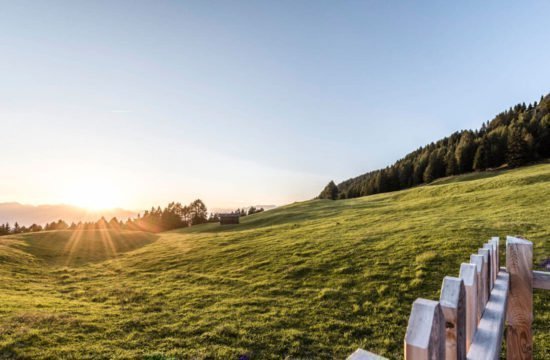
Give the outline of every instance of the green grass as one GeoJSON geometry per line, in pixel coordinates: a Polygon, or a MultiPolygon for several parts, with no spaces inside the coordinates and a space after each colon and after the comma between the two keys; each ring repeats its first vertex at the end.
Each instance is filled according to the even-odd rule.
{"type": "Polygon", "coordinates": [[[17,242],[11,242],[10,245],[32,255],[37,259],[41,260],[50,266],[74,266],[116,258],[121,254],[136,249],[153,242],[159,237],[158,235],[136,231],[83,230],[75,231],[64,230],[66,231],[49,231],[28,235],[12,236],[11,239],[17,239],[17,242]]]}
{"type": "MultiPolygon", "coordinates": [[[[359,346],[391,358],[402,355],[402,343],[412,302],[418,297],[437,299],[443,276],[458,274],[459,266],[491,236],[522,235],[533,241],[536,264],[550,255],[550,164],[544,164],[521,169],[472,177],[447,179],[436,184],[398,192],[342,201],[317,200],[297,203],[242,219],[242,224],[223,227],[209,224],[153,236],[139,233],[88,234],[70,251],[71,232],[30,234],[0,238],[0,358],[225,358],[247,355],[255,359],[278,358],[345,358],[359,346]],[[89,238],[96,245],[86,245],[89,238]]],[[[535,359],[550,358],[550,293],[536,290],[535,295],[535,359]]]]}

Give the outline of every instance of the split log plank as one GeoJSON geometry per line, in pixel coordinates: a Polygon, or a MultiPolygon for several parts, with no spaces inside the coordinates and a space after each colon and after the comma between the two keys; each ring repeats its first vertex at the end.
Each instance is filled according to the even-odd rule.
{"type": "Polygon", "coordinates": [[[496,279],[497,270],[496,272],[495,252],[494,247],[492,243],[488,243],[483,245],[483,249],[487,249],[489,252],[489,267],[490,271],[489,278],[489,290],[493,290],[494,282],[496,279]]]}
{"type": "Polygon", "coordinates": [[[459,277],[463,280],[465,289],[466,303],[466,350],[469,350],[474,335],[479,321],[477,305],[478,301],[477,288],[477,272],[475,264],[462,263],[460,269],[459,277]]]}
{"type": "Polygon", "coordinates": [[[509,304],[507,312],[507,319],[508,323],[507,332],[507,359],[533,359],[532,329],[533,315],[533,274],[532,270],[533,254],[533,247],[531,242],[527,240],[508,236],[506,242],[506,267],[510,275],[510,287],[509,304]]]}
{"type": "Polygon", "coordinates": [[[484,292],[485,288],[482,275],[484,267],[483,256],[478,254],[472,254],[470,257],[470,262],[476,265],[477,279],[477,291],[478,299],[477,303],[478,323],[481,318],[485,307],[485,300],[484,302],[485,297],[484,292]]]}
{"type": "Polygon", "coordinates": [[[420,360],[445,359],[445,320],[439,302],[435,301],[418,298],[413,304],[404,341],[405,359],[420,360]]]}
{"type": "Polygon", "coordinates": [[[510,282],[510,275],[502,270],[498,275],[488,303],[487,304],[485,311],[479,324],[469,351],[467,355],[467,360],[498,360],[500,356],[506,317],[506,313],[510,282]]]}
{"type": "Polygon", "coordinates": [[[550,272],[537,271],[533,271],[533,288],[541,289],[550,290],[550,272]]]}
{"type": "Polygon", "coordinates": [[[478,249],[478,254],[483,256],[484,267],[485,271],[481,273],[483,277],[482,282],[484,282],[484,300],[485,304],[488,300],[490,295],[491,290],[490,287],[490,254],[488,249],[478,249]]]}
{"type": "Polygon", "coordinates": [[[445,320],[445,332],[446,360],[466,360],[466,318],[465,289],[463,280],[461,278],[446,276],[443,280],[440,297],[440,304],[445,320]]]}
{"type": "Polygon", "coordinates": [[[493,237],[492,236],[491,241],[495,246],[496,248],[496,270],[497,275],[499,273],[500,265],[500,250],[499,241],[499,237],[493,237]]]}
{"type": "Polygon", "coordinates": [[[365,350],[361,349],[357,349],[354,353],[347,358],[347,360],[387,360],[387,358],[380,356],[365,350]]]}

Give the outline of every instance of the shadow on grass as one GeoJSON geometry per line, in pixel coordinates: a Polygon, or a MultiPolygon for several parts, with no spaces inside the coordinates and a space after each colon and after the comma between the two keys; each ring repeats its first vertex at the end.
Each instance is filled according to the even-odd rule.
{"type": "Polygon", "coordinates": [[[349,208],[357,209],[376,208],[385,206],[384,200],[368,197],[364,197],[360,199],[350,199],[334,201],[330,200],[321,200],[317,199],[293,204],[240,218],[241,223],[233,225],[221,225],[218,223],[213,223],[193,226],[189,228],[175,230],[173,232],[194,234],[199,233],[218,233],[256,229],[275,226],[290,225],[302,222],[313,221],[320,221],[322,219],[329,219],[341,215],[343,211],[349,208]]]}
{"type": "Polygon", "coordinates": [[[51,265],[58,266],[77,266],[92,262],[98,262],[115,258],[126,252],[134,250],[149,244],[157,240],[160,235],[137,231],[95,230],[64,230],[62,231],[48,231],[36,233],[24,234],[17,237],[24,242],[17,245],[20,249],[51,265]]]}
{"type": "Polygon", "coordinates": [[[501,170],[495,171],[476,172],[459,176],[448,177],[436,180],[428,185],[433,186],[450,184],[455,183],[491,178],[499,175],[508,170],[501,170]]]}

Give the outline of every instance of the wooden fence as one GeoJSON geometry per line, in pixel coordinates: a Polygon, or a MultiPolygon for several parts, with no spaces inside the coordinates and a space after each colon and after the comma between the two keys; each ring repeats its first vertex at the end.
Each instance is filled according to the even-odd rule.
{"type": "MultiPolygon", "coordinates": [[[[469,263],[461,263],[458,277],[446,276],[443,280],[439,302],[420,298],[414,301],[404,341],[404,351],[405,359],[418,359],[427,360],[448,359],[459,360],[468,359],[491,360],[500,358],[505,326],[507,326],[506,337],[506,359],[532,359],[533,288],[550,290],[550,272],[532,271],[533,247],[531,242],[525,239],[508,236],[506,240],[506,267],[500,267],[499,238],[494,237],[474,254],[470,256],[469,263]]],[[[347,360],[372,360],[384,358],[359,348],[347,360]]]]}

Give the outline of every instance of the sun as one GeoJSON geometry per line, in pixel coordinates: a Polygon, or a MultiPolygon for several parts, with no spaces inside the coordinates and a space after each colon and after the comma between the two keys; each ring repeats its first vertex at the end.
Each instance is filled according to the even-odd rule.
{"type": "Polygon", "coordinates": [[[87,180],[77,181],[66,190],[66,195],[64,196],[65,202],[75,206],[81,207],[90,210],[100,210],[111,209],[119,206],[120,202],[119,192],[113,182],[111,182],[105,179],[85,179],[87,180]]]}

